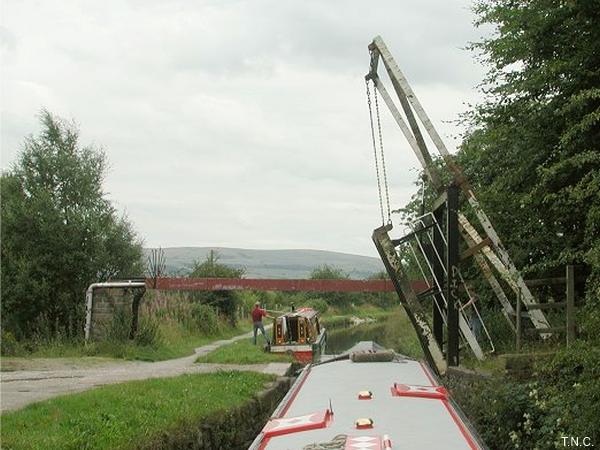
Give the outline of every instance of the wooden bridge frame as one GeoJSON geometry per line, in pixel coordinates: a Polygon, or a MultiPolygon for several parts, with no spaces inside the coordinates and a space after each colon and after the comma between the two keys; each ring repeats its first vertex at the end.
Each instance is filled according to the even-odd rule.
{"type": "MultiPolygon", "coordinates": [[[[482,273],[502,306],[504,315],[514,331],[515,327],[513,320],[515,311],[490,265],[494,267],[498,273],[516,295],[520,295],[525,307],[536,303],[532,295],[501,241],[490,220],[478,202],[472,189],[459,168],[454,162],[448,150],[381,37],[377,36],[368,47],[371,55],[370,70],[365,78],[372,81],[421,164],[427,177],[441,196],[438,202],[445,202],[444,194],[445,186],[432,158],[419,125],[418,119],[454,177],[454,182],[463,192],[487,237],[483,237],[469,221],[463,213],[458,213],[460,233],[468,248],[467,252],[474,257],[482,273]],[[382,61],[405,115],[406,121],[390,96],[378,75],[379,60],[382,61]]],[[[542,311],[532,308],[528,316],[536,329],[547,329],[551,326],[542,311]]],[[[550,333],[545,333],[541,336],[546,337],[550,333]]]]}

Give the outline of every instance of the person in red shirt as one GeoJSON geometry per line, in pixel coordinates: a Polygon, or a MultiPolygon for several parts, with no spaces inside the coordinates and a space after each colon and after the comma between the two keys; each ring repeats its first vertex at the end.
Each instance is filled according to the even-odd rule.
{"type": "Polygon", "coordinates": [[[267,313],[265,309],[260,308],[260,302],[256,302],[252,311],[253,328],[254,344],[255,346],[257,343],[257,338],[258,330],[261,331],[268,345],[270,345],[270,342],[266,334],[262,321],[262,317],[272,318],[267,313]]]}

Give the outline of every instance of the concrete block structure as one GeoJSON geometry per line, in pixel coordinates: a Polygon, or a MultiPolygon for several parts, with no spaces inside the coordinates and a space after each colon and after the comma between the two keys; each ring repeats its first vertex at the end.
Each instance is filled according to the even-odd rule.
{"type": "Polygon", "coordinates": [[[114,322],[117,318],[127,322],[129,338],[133,338],[137,330],[139,305],[146,289],[144,282],[109,282],[91,284],[86,293],[87,304],[86,325],[85,335],[87,340],[99,341],[105,339],[114,322]]]}

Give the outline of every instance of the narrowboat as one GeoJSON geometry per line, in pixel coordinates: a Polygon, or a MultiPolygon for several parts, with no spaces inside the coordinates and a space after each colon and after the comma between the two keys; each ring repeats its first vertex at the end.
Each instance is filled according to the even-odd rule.
{"type": "Polygon", "coordinates": [[[320,325],[318,312],[312,308],[304,307],[279,316],[275,319],[272,331],[273,334],[270,347],[270,351],[274,353],[285,353],[292,354],[299,363],[306,364],[318,361],[325,348],[326,342],[326,330],[320,325]]]}
{"type": "Polygon", "coordinates": [[[440,383],[425,362],[417,361],[384,349],[370,342],[361,342],[346,354],[305,366],[289,391],[251,445],[248,450],[313,450],[317,449],[362,450],[414,450],[433,449],[456,450],[483,450],[487,449],[447,391],[440,383]]]}

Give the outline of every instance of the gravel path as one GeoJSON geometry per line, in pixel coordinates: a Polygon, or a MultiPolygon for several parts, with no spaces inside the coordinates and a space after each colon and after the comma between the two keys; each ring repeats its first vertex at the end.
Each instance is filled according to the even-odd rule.
{"type": "Polygon", "coordinates": [[[74,392],[79,392],[99,386],[133,380],[175,376],[188,373],[203,373],[221,370],[248,370],[284,376],[289,367],[289,363],[274,363],[254,365],[210,364],[194,364],[197,357],[208,353],[221,346],[226,345],[238,340],[250,337],[251,332],[226,340],[220,340],[195,349],[195,353],[189,356],[171,360],[156,362],[126,361],[94,361],[91,368],[89,363],[82,363],[84,367],[78,366],[75,359],[71,359],[61,368],[59,363],[42,360],[42,370],[21,370],[1,373],[0,388],[0,408],[2,412],[21,408],[31,403],[74,392]]]}

